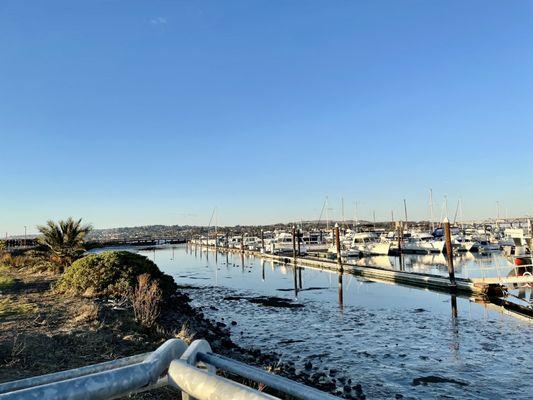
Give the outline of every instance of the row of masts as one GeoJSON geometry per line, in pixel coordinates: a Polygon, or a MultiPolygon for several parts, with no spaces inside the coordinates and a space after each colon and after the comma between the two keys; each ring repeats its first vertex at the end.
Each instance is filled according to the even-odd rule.
{"type": "MultiPolygon", "coordinates": [[[[448,196],[444,194],[444,200],[442,206],[441,213],[439,221],[446,219],[451,221],[453,225],[458,225],[464,229],[464,214],[462,197],[458,199],[454,214],[453,220],[450,218],[448,200],[448,196]]],[[[321,209],[317,224],[319,227],[322,222],[322,218],[325,217],[326,226],[326,230],[329,230],[333,221],[333,217],[332,213],[333,209],[330,205],[329,196],[326,196],[321,209]]],[[[434,203],[433,190],[429,188],[429,221],[432,232],[441,224],[435,221],[435,208],[434,203]]],[[[218,223],[218,212],[217,207],[214,207],[208,225],[207,232],[213,225],[215,237],[217,237],[218,223]]],[[[359,220],[358,209],[359,203],[357,200],[353,202],[354,207],[353,224],[353,229],[357,230],[360,221],[359,220]]],[[[342,226],[347,226],[345,211],[345,204],[344,197],[341,197],[341,218],[342,226]]],[[[403,198],[404,220],[402,221],[404,225],[404,230],[407,226],[408,218],[407,200],[403,198]]],[[[500,213],[501,211],[501,203],[497,201],[497,221],[501,219],[500,213]]],[[[393,224],[401,221],[395,219],[394,210],[391,210],[391,221],[393,224]]],[[[376,211],[372,211],[373,223],[376,224],[376,211]]]]}

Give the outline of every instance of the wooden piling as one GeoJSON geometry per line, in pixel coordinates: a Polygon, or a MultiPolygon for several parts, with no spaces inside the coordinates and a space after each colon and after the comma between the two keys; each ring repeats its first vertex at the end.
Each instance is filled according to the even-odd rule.
{"type": "Polygon", "coordinates": [[[341,254],[340,235],[340,231],[339,226],[336,222],[335,227],[335,235],[336,247],[337,259],[340,263],[341,259],[341,254]]]}
{"type": "Polygon", "coordinates": [[[292,236],[293,254],[293,258],[296,259],[296,229],[294,225],[292,228],[292,236]]]}
{"type": "Polygon", "coordinates": [[[444,226],[446,246],[446,250],[448,269],[449,276],[450,282],[452,286],[456,286],[455,275],[454,270],[453,259],[453,255],[452,242],[450,224],[448,218],[444,218],[444,226]]]}
{"type": "Polygon", "coordinates": [[[261,242],[261,247],[264,251],[265,248],[264,243],[264,232],[262,228],[260,232],[261,242]]]}
{"type": "Polygon", "coordinates": [[[401,221],[399,221],[397,225],[398,225],[398,247],[399,255],[403,254],[402,253],[402,249],[403,233],[403,222],[401,221]]]}
{"type": "Polygon", "coordinates": [[[242,232],[241,235],[241,252],[244,253],[244,232],[242,232]]]}
{"type": "Polygon", "coordinates": [[[297,255],[300,256],[301,254],[301,246],[300,242],[301,234],[300,230],[298,227],[297,234],[297,255]]]}

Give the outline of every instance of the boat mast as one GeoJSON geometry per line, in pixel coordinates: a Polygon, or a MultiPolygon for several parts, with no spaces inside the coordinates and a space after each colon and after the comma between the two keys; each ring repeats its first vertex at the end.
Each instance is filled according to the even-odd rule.
{"type": "Polygon", "coordinates": [[[215,246],[217,245],[218,237],[217,230],[218,232],[218,211],[216,206],[215,208],[215,246]]]}
{"type": "Polygon", "coordinates": [[[460,211],[460,223],[461,229],[464,229],[464,220],[463,205],[462,198],[459,199],[460,211]]]}
{"type": "Polygon", "coordinates": [[[209,245],[209,230],[214,218],[216,210],[216,208],[215,206],[211,215],[207,229],[207,232],[206,245],[209,245]]]}
{"type": "Polygon", "coordinates": [[[356,231],[358,223],[358,203],[356,200],[354,203],[354,231],[356,231]]]}
{"type": "Polygon", "coordinates": [[[326,228],[329,233],[329,203],[328,196],[326,196],[325,205],[326,203],[326,228]]]}
{"type": "Polygon", "coordinates": [[[429,203],[430,211],[430,220],[432,232],[434,232],[435,228],[434,221],[434,214],[433,197],[433,193],[431,188],[429,193],[430,205],[429,203]]]}
{"type": "Polygon", "coordinates": [[[341,211],[342,227],[343,229],[345,226],[345,220],[344,203],[344,199],[345,198],[341,197],[341,211]]]}

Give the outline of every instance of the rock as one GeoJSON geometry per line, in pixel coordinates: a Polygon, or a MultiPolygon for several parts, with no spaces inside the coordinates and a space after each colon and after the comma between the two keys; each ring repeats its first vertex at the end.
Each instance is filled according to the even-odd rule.
{"type": "Polygon", "coordinates": [[[311,370],[312,368],[312,364],[309,360],[308,362],[306,362],[304,366],[306,370],[311,370]]]}
{"type": "Polygon", "coordinates": [[[237,322],[233,320],[232,322],[231,320],[231,325],[234,326],[238,325],[237,324],[237,322]]]}

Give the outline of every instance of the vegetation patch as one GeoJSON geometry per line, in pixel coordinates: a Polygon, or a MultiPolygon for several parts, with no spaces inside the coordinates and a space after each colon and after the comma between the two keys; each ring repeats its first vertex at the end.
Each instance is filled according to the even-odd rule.
{"type": "Polygon", "coordinates": [[[4,317],[34,312],[37,309],[34,305],[23,302],[17,302],[9,298],[2,298],[0,301],[0,318],[4,318],[4,317]]]}
{"type": "Polygon", "coordinates": [[[0,274],[0,291],[10,288],[14,284],[15,280],[11,277],[0,274]]]}
{"type": "Polygon", "coordinates": [[[146,273],[150,279],[156,282],[160,290],[163,300],[167,300],[177,291],[177,286],[172,277],[161,272],[155,263],[144,256],[126,251],[109,251],[98,254],[89,255],[74,262],[71,266],[67,268],[55,287],[56,291],[63,293],[70,293],[90,295],[110,295],[127,296],[136,287],[138,276],[146,273]]]}

